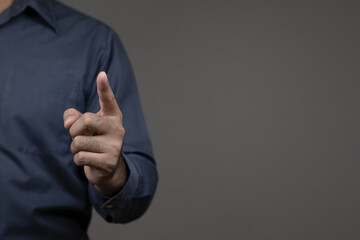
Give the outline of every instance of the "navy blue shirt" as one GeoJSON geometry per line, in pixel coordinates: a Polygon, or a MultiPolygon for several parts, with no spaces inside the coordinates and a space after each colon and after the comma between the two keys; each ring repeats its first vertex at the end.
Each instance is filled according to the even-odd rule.
{"type": "Polygon", "coordinates": [[[107,222],[126,223],[139,217],[147,210],[155,191],[158,177],[150,140],[142,112],[134,76],[126,53],[117,35],[108,26],[56,1],[48,0],[17,0],[13,5],[0,14],[0,209],[0,239],[87,239],[87,229],[91,215],[92,205],[107,222]],[[101,195],[86,178],[82,168],[75,165],[70,151],[71,137],[67,129],[63,127],[63,112],[68,108],[75,108],[82,112],[96,112],[100,110],[96,88],[96,76],[101,71],[105,71],[123,114],[124,127],[126,131],[122,152],[128,171],[128,179],[123,188],[114,196],[101,195]]]}

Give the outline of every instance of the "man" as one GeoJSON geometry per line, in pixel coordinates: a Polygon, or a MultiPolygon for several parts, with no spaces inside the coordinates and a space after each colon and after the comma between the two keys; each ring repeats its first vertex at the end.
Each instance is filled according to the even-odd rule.
{"type": "Polygon", "coordinates": [[[158,178],[149,137],[146,127],[132,70],[125,51],[116,34],[107,26],[68,7],[57,1],[49,0],[0,0],[0,192],[0,239],[88,239],[86,232],[91,216],[91,205],[108,222],[125,223],[138,218],[146,211],[154,195],[158,178]]]}

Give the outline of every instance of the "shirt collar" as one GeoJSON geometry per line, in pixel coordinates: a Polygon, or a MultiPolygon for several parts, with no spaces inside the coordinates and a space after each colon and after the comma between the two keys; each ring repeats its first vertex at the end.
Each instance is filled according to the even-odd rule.
{"type": "MultiPolygon", "coordinates": [[[[53,29],[56,33],[59,33],[59,28],[56,19],[54,5],[54,0],[27,0],[28,2],[28,6],[30,7],[38,13],[53,29]]],[[[18,1],[20,0],[16,0],[18,1]]]]}

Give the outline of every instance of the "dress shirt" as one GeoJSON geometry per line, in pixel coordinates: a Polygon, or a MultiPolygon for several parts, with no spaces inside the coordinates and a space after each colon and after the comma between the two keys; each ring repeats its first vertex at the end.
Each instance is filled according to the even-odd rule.
{"type": "Polygon", "coordinates": [[[87,230],[91,216],[92,205],[107,222],[125,223],[140,217],[149,206],[157,186],[158,177],[150,140],[141,107],[135,79],[126,53],[116,33],[108,26],[57,1],[51,0],[17,0],[13,5],[0,14],[0,194],[0,239],[69,239],[88,239],[87,230]],[[122,155],[127,166],[128,178],[122,189],[113,196],[106,196],[97,191],[86,178],[82,167],[77,167],[73,161],[73,155],[70,151],[71,137],[68,130],[64,128],[62,114],[68,108],[75,108],[82,112],[98,112],[100,108],[96,85],[96,76],[101,71],[106,71],[111,86],[123,115],[123,122],[126,132],[122,149],[122,155]]]}

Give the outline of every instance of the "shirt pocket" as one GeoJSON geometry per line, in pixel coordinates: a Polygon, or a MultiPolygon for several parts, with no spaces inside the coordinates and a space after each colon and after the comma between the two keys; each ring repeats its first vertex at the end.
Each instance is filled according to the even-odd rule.
{"type": "Polygon", "coordinates": [[[2,80],[2,92],[0,98],[0,141],[5,145],[22,152],[32,154],[52,154],[68,152],[71,139],[69,132],[63,126],[63,112],[68,108],[75,107],[77,98],[78,86],[76,79],[71,74],[55,75],[44,72],[28,71],[21,70],[19,71],[8,72],[2,80]]]}

